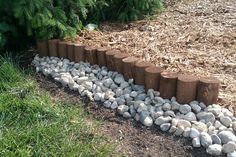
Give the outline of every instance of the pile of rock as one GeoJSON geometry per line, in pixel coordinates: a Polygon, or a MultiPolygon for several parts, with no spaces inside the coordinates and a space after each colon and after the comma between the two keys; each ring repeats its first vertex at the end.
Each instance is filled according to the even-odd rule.
{"type": "Polygon", "coordinates": [[[119,114],[126,118],[133,118],[137,121],[139,121],[146,126],[158,125],[162,131],[172,133],[176,136],[183,136],[192,139],[193,147],[205,147],[208,153],[214,155],[219,155],[226,152],[228,157],[236,157],[236,138],[235,134],[236,128],[236,119],[233,114],[227,109],[215,104],[207,106],[203,102],[193,101],[188,104],[181,104],[177,102],[175,97],[168,99],[163,99],[158,91],[150,89],[146,92],[143,85],[135,85],[132,79],[125,80],[124,76],[118,72],[110,71],[104,66],[100,67],[97,65],[90,65],[90,63],[81,62],[77,63],[71,62],[67,59],[62,59],[55,57],[44,57],[40,58],[36,56],[33,62],[37,72],[41,72],[47,76],[51,76],[55,81],[59,82],[64,86],[68,86],[71,90],[78,91],[81,96],[87,96],[92,101],[101,101],[106,108],[116,109],[119,114]]]}

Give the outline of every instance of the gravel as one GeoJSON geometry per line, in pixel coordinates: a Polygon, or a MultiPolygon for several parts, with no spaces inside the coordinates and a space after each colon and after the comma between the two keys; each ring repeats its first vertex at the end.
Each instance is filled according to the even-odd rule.
{"type": "Polygon", "coordinates": [[[162,131],[171,133],[177,136],[192,137],[192,143],[194,147],[198,147],[202,146],[206,148],[207,152],[212,155],[220,155],[222,152],[227,154],[227,156],[232,157],[236,156],[236,137],[234,131],[236,131],[236,117],[227,109],[215,104],[207,106],[201,102],[193,101],[188,104],[179,104],[174,96],[170,100],[161,98],[159,92],[152,89],[150,89],[145,93],[144,87],[133,83],[134,79],[125,80],[122,74],[112,71],[108,71],[107,67],[101,67],[82,62],[78,63],[71,62],[67,59],[61,59],[54,57],[46,57],[40,58],[36,56],[33,61],[33,64],[36,68],[36,72],[42,72],[44,75],[53,77],[54,80],[61,83],[64,87],[68,86],[72,90],[77,91],[82,96],[88,97],[90,101],[102,102],[104,107],[116,110],[119,114],[125,118],[133,118],[137,121],[139,121],[145,126],[149,127],[153,125],[158,125],[162,131]]]}

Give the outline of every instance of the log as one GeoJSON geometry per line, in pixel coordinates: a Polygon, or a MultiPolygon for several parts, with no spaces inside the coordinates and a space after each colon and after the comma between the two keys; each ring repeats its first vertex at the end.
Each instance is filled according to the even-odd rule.
{"type": "Polygon", "coordinates": [[[160,86],[160,75],[163,71],[163,69],[159,67],[153,66],[149,66],[151,67],[147,67],[145,70],[145,75],[144,73],[145,79],[145,87],[146,91],[149,89],[155,89],[153,90],[158,91],[160,86]]]}
{"type": "Polygon", "coordinates": [[[135,84],[140,85],[145,85],[145,70],[147,67],[154,66],[154,64],[143,61],[139,61],[141,62],[137,62],[135,65],[135,68],[134,75],[135,73],[134,78],[135,84]]]}
{"type": "Polygon", "coordinates": [[[87,61],[85,59],[85,45],[81,44],[76,44],[75,43],[74,48],[75,62],[79,63],[79,62],[83,61],[83,62],[87,61]]]}
{"type": "Polygon", "coordinates": [[[114,71],[115,70],[114,63],[114,55],[120,53],[118,50],[113,50],[115,49],[111,50],[110,50],[106,52],[106,62],[108,70],[114,71]]]}
{"type": "Polygon", "coordinates": [[[39,57],[49,56],[48,55],[48,42],[46,41],[37,41],[37,48],[39,53],[39,57]]]}
{"type": "Polygon", "coordinates": [[[97,57],[96,48],[91,46],[86,46],[85,49],[85,55],[86,61],[90,63],[92,65],[97,64],[97,57]]]}
{"type": "Polygon", "coordinates": [[[163,97],[165,99],[170,99],[175,96],[176,96],[177,79],[178,75],[177,73],[171,72],[163,72],[161,73],[160,82],[160,89],[159,89],[161,97],[163,97]]]}
{"type": "Polygon", "coordinates": [[[197,100],[206,104],[207,105],[209,105],[217,103],[218,96],[219,94],[220,82],[217,78],[213,77],[203,77],[201,78],[200,79],[198,85],[197,100]]]}
{"type": "Polygon", "coordinates": [[[58,53],[60,58],[67,58],[67,42],[63,41],[60,41],[58,44],[58,53]]]}
{"type": "Polygon", "coordinates": [[[182,104],[189,103],[192,101],[196,100],[197,91],[198,77],[195,76],[181,75],[179,76],[178,77],[177,86],[176,97],[178,102],[182,104]]]}
{"type": "Polygon", "coordinates": [[[124,53],[119,53],[114,55],[114,59],[115,65],[114,63],[115,70],[121,74],[123,74],[123,65],[122,60],[125,58],[129,57],[129,55],[124,53]]]}
{"type": "Polygon", "coordinates": [[[74,44],[72,42],[68,42],[67,45],[67,55],[69,56],[67,56],[70,61],[74,61],[75,60],[74,51],[74,44]]]}
{"type": "Polygon", "coordinates": [[[135,63],[138,62],[138,58],[134,57],[128,57],[122,60],[123,68],[123,74],[125,79],[127,80],[133,78],[134,78],[134,73],[135,63]]]}
{"type": "Polygon", "coordinates": [[[107,47],[100,47],[102,48],[97,48],[97,61],[99,66],[107,66],[106,61],[106,52],[110,49],[107,47]]]}
{"type": "Polygon", "coordinates": [[[49,56],[58,57],[59,56],[58,53],[58,41],[60,40],[56,39],[53,39],[48,41],[49,51],[49,56]]]}

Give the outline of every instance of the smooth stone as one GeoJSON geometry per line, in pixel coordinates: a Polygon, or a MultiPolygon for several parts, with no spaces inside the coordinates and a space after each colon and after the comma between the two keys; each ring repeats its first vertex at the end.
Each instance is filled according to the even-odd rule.
{"type": "Polygon", "coordinates": [[[153,120],[150,116],[146,116],[148,117],[143,118],[143,120],[141,120],[142,118],[140,118],[141,123],[142,121],[142,124],[149,127],[153,125],[153,120]]]}
{"type": "Polygon", "coordinates": [[[218,116],[221,112],[221,108],[207,108],[207,112],[211,112],[212,113],[216,116],[218,116]]]}
{"type": "Polygon", "coordinates": [[[206,105],[202,102],[200,102],[199,105],[202,109],[205,109],[206,107],[206,105]]]}
{"type": "Polygon", "coordinates": [[[219,128],[219,132],[224,131],[228,130],[227,129],[227,127],[223,125],[219,128]]]}
{"type": "Polygon", "coordinates": [[[117,112],[122,115],[123,115],[123,113],[128,111],[129,109],[129,107],[125,105],[120,105],[119,107],[118,105],[117,112]]]}
{"type": "Polygon", "coordinates": [[[207,153],[213,155],[217,155],[215,156],[221,155],[222,151],[222,145],[216,144],[212,144],[214,145],[210,145],[206,150],[207,153]]]}
{"type": "Polygon", "coordinates": [[[154,102],[153,101],[154,104],[158,103],[163,104],[165,103],[165,100],[162,98],[158,96],[153,98],[155,99],[153,100],[154,102]]]}
{"type": "Polygon", "coordinates": [[[151,105],[152,103],[152,102],[151,98],[147,97],[146,96],[144,103],[145,101],[145,104],[151,105]]]}
{"type": "Polygon", "coordinates": [[[151,112],[151,115],[153,119],[157,119],[159,117],[164,115],[164,112],[162,111],[153,111],[155,112],[151,112]]]}
{"type": "Polygon", "coordinates": [[[147,94],[148,97],[149,95],[150,99],[154,99],[155,95],[154,94],[154,90],[152,89],[148,89],[147,94]]]}
{"type": "Polygon", "coordinates": [[[178,110],[179,110],[180,106],[181,105],[177,102],[175,101],[171,103],[171,108],[173,111],[178,110]]]}
{"type": "Polygon", "coordinates": [[[199,137],[200,134],[198,130],[194,128],[192,128],[191,127],[189,136],[192,138],[199,137]]]}
{"type": "Polygon", "coordinates": [[[196,121],[192,121],[192,127],[200,131],[201,132],[207,132],[208,130],[207,125],[204,123],[196,121]]]}
{"type": "Polygon", "coordinates": [[[147,111],[148,109],[147,105],[144,104],[144,103],[140,103],[142,104],[139,104],[137,111],[139,113],[143,111],[147,111]]]}
{"type": "Polygon", "coordinates": [[[219,121],[217,119],[214,124],[215,128],[217,129],[221,127],[222,126],[224,125],[219,121]]]}
{"type": "Polygon", "coordinates": [[[217,135],[218,134],[213,134],[211,135],[212,141],[212,143],[215,144],[221,144],[222,143],[221,140],[217,135]]]}
{"type": "Polygon", "coordinates": [[[172,97],[171,100],[171,102],[173,102],[177,100],[176,97],[172,97]]]}
{"type": "Polygon", "coordinates": [[[124,89],[125,88],[129,87],[129,83],[125,81],[123,81],[120,85],[120,87],[124,89]]]}
{"type": "Polygon", "coordinates": [[[190,122],[195,121],[197,120],[196,115],[192,112],[191,112],[187,113],[187,114],[183,116],[183,119],[190,121],[190,122]]]}
{"type": "Polygon", "coordinates": [[[111,109],[115,109],[118,108],[118,105],[116,101],[115,101],[111,104],[110,108],[111,106],[111,109]]]}
{"type": "Polygon", "coordinates": [[[116,97],[121,97],[119,96],[123,95],[123,89],[121,88],[117,88],[115,92],[116,93],[116,97]]]}
{"type": "Polygon", "coordinates": [[[124,112],[123,115],[124,118],[131,118],[131,114],[128,112],[124,112]]]}
{"type": "Polygon", "coordinates": [[[130,107],[130,113],[133,118],[136,114],[137,113],[135,109],[130,107]]]}
{"type": "Polygon", "coordinates": [[[224,115],[225,116],[233,117],[233,113],[226,108],[222,108],[222,112],[224,115]]]}
{"type": "Polygon", "coordinates": [[[165,132],[166,131],[168,131],[170,129],[171,125],[170,123],[164,123],[160,125],[160,129],[165,132]]]}
{"type": "Polygon", "coordinates": [[[136,121],[140,121],[140,116],[137,112],[135,116],[134,117],[134,118],[136,121]]]}
{"type": "Polygon", "coordinates": [[[232,125],[233,130],[236,132],[236,122],[233,122],[232,125]]]}
{"type": "Polygon", "coordinates": [[[196,137],[192,139],[192,143],[193,147],[199,148],[201,146],[199,137],[196,137]]]}
{"type": "Polygon", "coordinates": [[[139,109],[137,108],[141,105],[139,104],[144,104],[144,101],[137,100],[139,101],[134,101],[134,108],[137,109],[139,109]]]}
{"type": "Polygon", "coordinates": [[[103,93],[95,93],[94,96],[94,100],[96,101],[100,101],[104,99],[104,95],[106,94],[103,93]]]}
{"type": "Polygon", "coordinates": [[[177,127],[176,131],[175,131],[174,135],[179,136],[184,132],[184,129],[182,125],[181,127],[177,127]]]}
{"type": "Polygon", "coordinates": [[[138,95],[135,99],[135,100],[139,100],[144,101],[146,97],[146,94],[144,93],[140,93],[142,94],[138,94],[138,95]]]}
{"type": "Polygon", "coordinates": [[[138,93],[136,91],[132,91],[130,94],[130,96],[134,98],[137,97],[138,93]]]}
{"type": "Polygon", "coordinates": [[[76,79],[76,81],[78,84],[82,84],[84,81],[88,81],[90,79],[88,77],[84,76],[85,77],[80,77],[76,79]]]}
{"type": "Polygon", "coordinates": [[[201,144],[203,147],[207,147],[211,145],[212,145],[212,139],[210,135],[206,132],[201,132],[200,137],[201,144]]]}
{"type": "Polygon", "coordinates": [[[230,141],[236,142],[236,137],[232,132],[228,131],[221,131],[218,135],[222,142],[224,144],[228,143],[230,141]]]}
{"type": "Polygon", "coordinates": [[[231,153],[227,153],[227,157],[236,157],[236,151],[235,151],[231,153]]]}
{"type": "MultiPolygon", "coordinates": [[[[171,121],[172,126],[177,126],[179,121],[179,119],[175,118],[174,117],[171,121]]],[[[180,126],[182,126],[181,124],[180,126]]],[[[191,125],[191,124],[190,123],[190,125],[191,125]]]]}
{"type": "Polygon", "coordinates": [[[109,73],[105,70],[103,70],[99,73],[101,73],[101,75],[105,76],[109,73]]]}
{"type": "Polygon", "coordinates": [[[175,126],[171,126],[169,130],[169,133],[174,133],[177,129],[177,127],[175,126]]]}
{"type": "Polygon", "coordinates": [[[215,117],[214,114],[209,112],[206,112],[202,111],[204,112],[200,112],[197,114],[197,118],[200,120],[204,120],[205,122],[206,123],[211,122],[213,125],[215,121],[215,117]]]}
{"type": "Polygon", "coordinates": [[[125,104],[126,100],[125,102],[125,99],[119,97],[115,99],[117,101],[118,105],[121,105],[125,104]]]}
{"type": "Polygon", "coordinates": [[[223,145],[222,150],[224,153],[231,153],[235,151],[236,149],[236,143],[231,141],[229,142],[228,143],[223,145]]]}
{"type": "Polygon", "coordinates": [[[179,111],[183,114],[187,114],[187,113],[191,112],[191,107],[189,105],[185,104],[186,105],[180,105],[179,111]]]}
{"type": "Polygon", "coordinates": [[[107,99],[109,99],[115,96],[116,95],[113,91],[109,90],[108,89],[105,93],[105,94],[104,98],[107,99]]]}
{"type": "Polygon", "coordinates": [[[198,113],[201,111],[201,107],[197,104],[193,103],[192,105],[190,102],[191,110],[192,108],[193,112],[198,113]]]}
{"type": "Polygon", "coordinates": [[[220,117],[220,122],[227,127],[229,127],[232,122],[231,118],[227,116],[224,116],[220,117]]]}
{"type": "Polygon", "coordinates": [[[188,137],[189,137],[190,132],[190,128],[188,127],[184,130],[183,135],[183,136],[187,138],[188,137]]]}
{"type": "Polygon", "coordinates": [[[163,110],[166,111],[170,110],[171,109],[171,105],[168,103],[164,103],[164,105],[162,107],[163,110]]]}
{"type": "Polygon", "coordinates": [[[103,83],[105,87],[109,88],[111,85],[112,84],[114,83],[112,79],[110,78],[108,78],[104,80],[103,83]]]}
{"type": "Polygon", "coordinates": [[[118,74],[118,76],[117,74],[114,80],[115,83],[119,85],[123,82],[125,81],[123,76],[118,74]]]}
{"type": "Polygon", "coordinates": [[[189,121],[181,119],[179,119],[178,122],[177,126],[179,127],[183,127],[184,129],[188,127],[191,128],[191,123],[189,121]]]}
{"type": "Polygon", "coordinates": [[[158,117],[155,121],[156,126],[157,125],[161,125],[161,124],[170,122],[172,118],[168,116],[166,117],[160,116],[162,117],[158,117]]]}
{"type": "Polygon", "coordinates": [[[166,111],[164,114],[165,116],[169,116],[173,118],[177,116],[175,115],[174,111],[168,110],[170,111],[166,111]]]}
{"type": "Polygon", "coordinates": [[[111,107],[111,102],[110,101],[106,101],[103,103],[104,107],[109,108],[111,107]]]}

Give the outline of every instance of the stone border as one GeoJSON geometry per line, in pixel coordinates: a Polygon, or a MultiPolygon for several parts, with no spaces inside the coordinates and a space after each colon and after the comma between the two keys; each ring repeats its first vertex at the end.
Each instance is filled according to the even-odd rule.
{"type": "Polygon", "coordinates": [[[40,57],[47,56],[52,56],[64,58],[68,58],[72,61],[78,62],[83,61],[87,61],[93,64],[97,64],[101,66],[107,66],[109,70],[117,71],[124,75],[125,79],[134,78],[134,81],[141,85],[145,85],[147,91],[150,88],[155,90],[160,91],[162,97],[169,99],[174,96],[176,96],[178,101],[182,104],[189,103],[195,100],[205,103],[207,105],[209,105],[217,103],[219,92],[219,85],[220,83],[218,79],[211,77],[206,77],[198,78],[195,76],[186,75],[184,77],[178,74],[174,74],[171,72],[164,71],[161,73],[161,77],[159,77],[159,72],[156,73],[156,77],[149,72],[144,73],[145,69],[149,67],[149,66],[153,66],[153,69],[158,68],[153,65],[149,63],[143,63],[143,61],[136,58],[130,56],[117,50],[104,47],[97,47],[87,46],[82,44],[60,41],[57,39],[52,39],[47,42],[43,41],[38,41],[37,46],[40,57]],[[156,78],[156,80],[152,79],[156,78]]]}
{"type": "MultiPolygon", "coordinates": [[[[236,157],[236,117],[227,109],[215,104],[206,106],[203,102],[192,101],[188,104],[182,104],[178,103],[174,95],[176,90],[183,91],[188,88],[191,92],[187,93],[183,92],[178,96],[185,101],[192,99],[198,79],[196,78],[169,72],[162,72],[162,69],[151,65],[150,66],[134,57],[125,56],[128,58],[118,57],[123,67],[122,69],[118,66],[122,73],[128,75],[126,81],[123,74],[113,71],[109,71],[108,67],[96,65],[97,59],[94,54],[97,54],[97,48],[82,46],[80,44],[78,51],[84,60],[77,63],[64,58],[52,57],[39,57],[36,55],[33,61],[36,71],[42,72],[45,76],[50,76],[56,81],[61,83],[64,87],[68,87],[72,90],[77,91],[82,96],[86,96],[92,101],[102,102],[104,107],[112,109],[116,109],[119,114],[126,118],[133,118],[146,126],[157,125],[164,132],[172,133],[176,136],[182,136],[191,139],[193,147],[205,147],[208,154],[219,155],[226,152],[228,157],[236,157]],[[135,85],[133,77],[136,76],[138,63],[138,73],[144,73],[145,85],[154,86],[158,89],[158,83],[163,97],[167,97],[170,99],[163,99],[160,92],[150,89],[145,89],[143,85],[135,85]],[[140,62],[142,67],[148,66],[144,69],[140,68],[140,62]],[[181,84],[177,85],[180,80],[181,84]],[[92,66],[91,62],[95,63],[92,66]]],[[[116,58],[113,52],[117,54],[123,54],[116,50],[109,50],[109,57],[106,58],[106,51],[102,50],[103,55],[109,63],[111,70],[116,70],[115,61],[116,58]]],[[[204,78],[199,81],[201,90],[206,90],[205,84],[211,84],[210,89],[216,89],[218,86],[214,83],[216,79],[208,78],[204,78]]],[[[65,52],[76,54],[70,50],[65,52]]],[[[207,88],[207,92],[212,92],[207,88]]],[[[215,97],[210,98],[215,99],[215,97]]]]}

